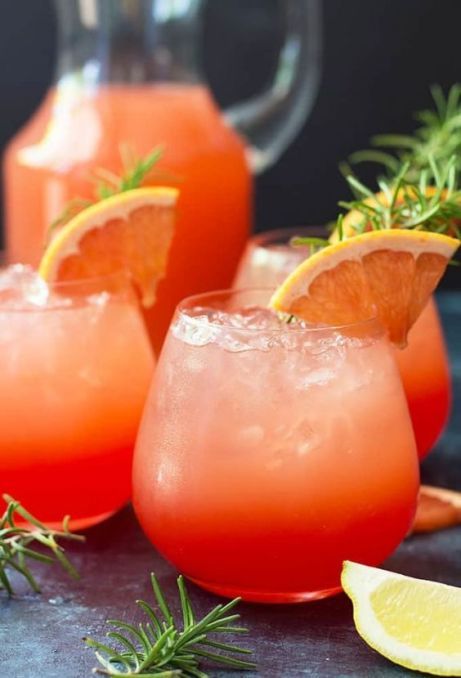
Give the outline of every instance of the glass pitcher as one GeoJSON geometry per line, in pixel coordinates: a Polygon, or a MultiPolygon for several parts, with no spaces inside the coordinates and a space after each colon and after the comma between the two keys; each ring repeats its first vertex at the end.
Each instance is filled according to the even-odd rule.
{"type": "MultiPolygon", "coordinates": [[[[251,219],[252,173],[261,171],[278,158],[304,122],[315,96],[319,75],[320,17],[319,0],[279,0],[278,8],[284,31],[273,78],[266,90],[222,113],[215,103],[203,76],[200,59],[206,0],[57,0],[58,32],[58,59],[56,80],[36,114],[9,144],[5,159],[6,242],[9,259],[37,265],[49,226],[71,199],[94,197],[94,172],[100,168],[120,175],[122,165],[120,150],[123,146],[136,156],[143,156],[159,145],[163,154],[148,183],[174,183],[181,189],[177,228],[171,251],[167,276],[160,284],[157,301],[148,323],[155,346],[159,347],[176,303],[184,296],[229,285],[248,233],[251,219]]],[[[244,12],[255,10],[255,2],[237,2],[234,6],[246,31],[252,30],[244,12]]]]}

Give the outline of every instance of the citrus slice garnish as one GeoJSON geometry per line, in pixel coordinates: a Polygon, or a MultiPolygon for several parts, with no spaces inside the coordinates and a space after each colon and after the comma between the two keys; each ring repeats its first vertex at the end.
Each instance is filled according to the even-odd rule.
{"type": "Polygon", "coordinates": [[[391,341],[403,348],[406,344],[407,333],[420,314],[443,274],[450,259],[460,244],[456,238],[430,232],[401,229],[392,229],[367,232],[328,246],[314,254],[299,265],[287,278],[275,292],[270,303],[271,307],[309,322],[330,325],[339,325],[363,321],[375,315],[387,330],[391,341]]]}
{"type": "Polygon", "coordinates": [[[39,267],[39,273],[47,282],[63,282],[80,280],[118,272],[124,270],[128,272],[145,307],[153,305],[158,281],[165,275],[169,250],[174,233],[175,209],[178,193],[177,189],[162,187],[146,187],[127,191],[110,197],[84,209],[64,225],[46,248],[39,267]]]}
{"type": "Polygon", "coordinates": [[[353,602],[355,626],[361,637],[373,648],[392,661],[407,668],[437,675],[461,676],[461,588],[405,576],[348,561],[343,565],[341,581],[344,590],[353,602]]]}

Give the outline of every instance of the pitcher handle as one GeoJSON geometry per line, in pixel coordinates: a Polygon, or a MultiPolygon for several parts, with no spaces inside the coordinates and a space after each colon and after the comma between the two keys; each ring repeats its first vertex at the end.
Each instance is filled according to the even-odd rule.
{"type": "Polygon", "coordinates": [[[249,141],[248,151],[250,166],[255,173],[260,173],[276,161],[299,131],[311,110],[317,93],[320,77],[321,55],[321,10],[319,0],[284,0],[287,30],[272,83],[268,89],[252,98],[233,105],[224,111],[225,119],[249,141]]]}

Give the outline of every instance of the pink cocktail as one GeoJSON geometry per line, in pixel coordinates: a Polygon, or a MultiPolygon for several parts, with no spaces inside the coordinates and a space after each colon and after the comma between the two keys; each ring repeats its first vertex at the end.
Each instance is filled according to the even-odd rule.
{"type": "Polygon", "coordinates": [[[179,306],[162,352],[145,411],[134,459],[134,506],[143,529],[162,554],[184,574],[203,587],[223,595],[268,602],[292,602],[320,598],[339,591],[341,563],[345,559],[376,565],[390,554],[407,533],[413,518],[419,481],[416,449],[406,401],[391,349],[375,321],[334,329],[309,328],[301,324],[287,324],[266,308],[267,292],[243,293],[219,293],[190,298],[179,306]]]}
{"type": "Polygon", "coordinates": [[[81,528],[100,521],[121,507],[130,497],[131,461],[136,434],[153,367],[153,355],[144,325],[132,292],[117,276],[94,280],[48,286],[33,272],[23,267],[11,267],[0,274],[0,492],[9,493],[48,524],[60,523],[65,514],[71,514],[73,528],[81,528]]]}

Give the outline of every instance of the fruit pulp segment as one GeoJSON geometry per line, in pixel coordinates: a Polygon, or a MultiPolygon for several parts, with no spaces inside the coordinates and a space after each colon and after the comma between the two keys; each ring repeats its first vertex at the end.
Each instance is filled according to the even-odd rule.
{"type": "Polygon", "coordinates": [[[91,179],[100,167],[120,175],[121,168],[120,147],[126,145],[137,157],[146,155],[156,146],[163,146],[163,154],[149,184],[176,185],[180,190],[176,231],[171,250],[166,278],[159,285],[156,305],[146,316],[151,337],[158,351],[175,306],[184,296],[211,289],[221,289],[229,284],[248,233],[250,216],[251,182],[243,142],[224,122],[205,88],[192,85],[118,85],[105,86],[90,92],[73,87],[61,87],[50,93],[33,119],[15,138],[7,150],[5,161],[6,235],[9,260],[37,265],[43,250],[44,239],[48,226],[60,213],[68,201],[74,198],[92,198],[95,186],[91,179]]]}
{"type": "Polygon", "coordinates": [[[58,523],[65,514],[70,514],[74,526],[84,526],[121,507],[130,498],[130,468],[135,437],[153,366],[152,354],[141,317],[133,303],[101,299],[101,303],[86,304],[69,308],[16,311],[0,309],[0,351],[2,368],[0,378],[0,471],[3,491],[24,503],[29,510],[47,523],[58,523]]]}
{"type": "Polygon", "coordinates": [[[461,625],[461,592],[454,587],[441,587],[435,592],[431,582],[421,581],[412,581],[410,587],[406,581],[390,580],[382,583],[370,596],[370,603],[383,628],[389,636],[416,649],[445,653],[459,656],[460,647],[459,632],[461,625]],[[426,614],[431,609],[430,615],[426,614]],[[418,623],[414,624],[416,618],[418,623]]]}
{"type": "Polygon", "coordinates": [[[256,600],[298,600],[338,586],[342,561],[348,558],[375,565],[383,560],[405,536],[413,519],[418,483],[417,455],[404,396],[389,346],[381,338],[354,347],[354,340],[322,350],[321,343],[309,353],[277,347],[266,350],[229,351],[213,342],[194,347],[171,335],[165,346],[145,412],[135,455],[134,474],[134,505],[143,528],[161,553],[186,575],[213,590],[256,600]]]}

